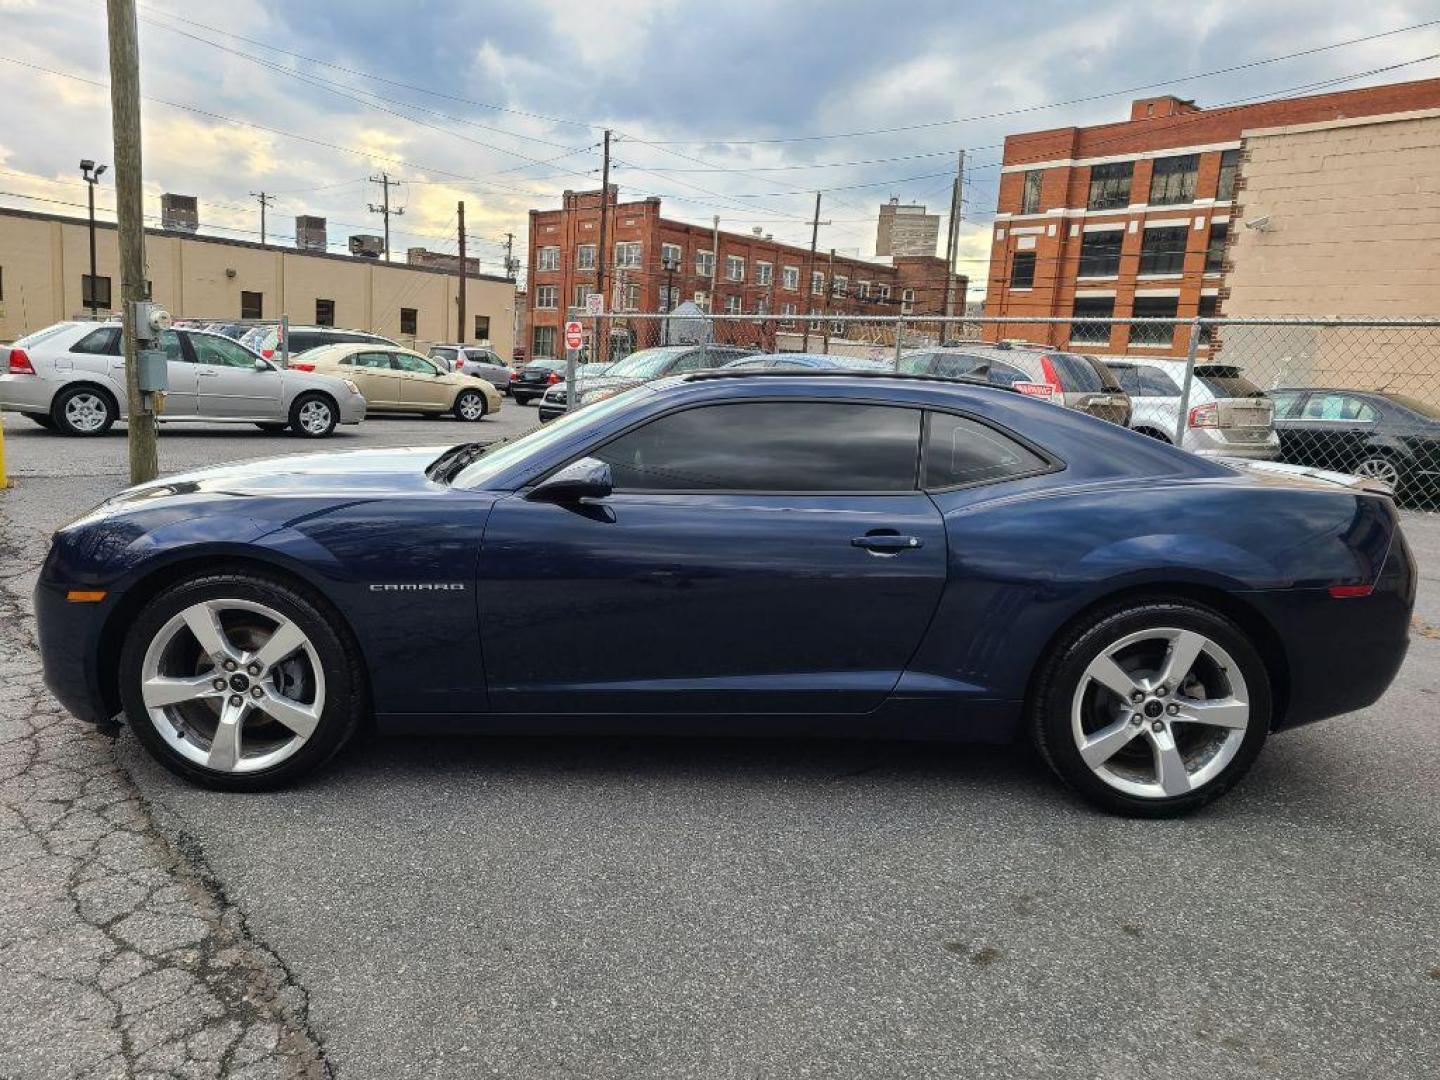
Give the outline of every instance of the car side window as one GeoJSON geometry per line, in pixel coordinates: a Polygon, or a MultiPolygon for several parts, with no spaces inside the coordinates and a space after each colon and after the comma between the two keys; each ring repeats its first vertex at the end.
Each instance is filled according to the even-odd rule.
{"type": "Polygon", "coordinates": [[[381,352],[362,352],[353,355],[354,366],[382,370],[390,370],[392,366],[389,354],[381,352]]]}
{"type": "Polygon", "coordinates": [[[72,353],[119,356],[122,351],[122,330],[116,326],[109,326],[90,332],[69,348],[72,353]]]}
{"type": "Polygon", "coordinates": [[[406,353],[396,352],[392,354],[394,367],[404,371],[426,375],[437,375],[437,369],[433,364],[423,358],[406,353]]]}
{"type": "Polygon", "coordinates": [[[921,422],[920,410],[848,402],[732,402],[696,407],[662,416],[605,444],[591,455],[610,464],[617,491],[894,492],[915,490],[921,422]]]}
{"type": "Polygon", "coordinates": [[[1044,458],[997,430],[969,419],[944,413],[930,413],[928,420],[923,453],[923,486],[929,490],[986,482],[1032,474],[1046,469],[1048,464],[1044,458]]]}
{"type": "Polygon", "coordinates": [[[668,374],[682,374],[706,369],[719,366],[728,357],[724,357],[717,351],[697,349],[680,357],[669,370],[668,374]]]}
{"type": "Polygon", "coordinates": [[[1301,394],[1296,391],[1272,391],[1267,395],[1274,403],[1275,419],[1295,419],[1297,414],[1297,407],[1301,394]]]}
{"type": "Polygon", "coordinates": [[[168,361],[173,362],[190,362],[189,357],[183,348],[179,334],[171,329],[162,333],[160,339],[161,347],[165,353],[168,361]]]}
{"type": "Polygon", "coordinates": [[[240,345],[225,338],[204,334],[191,334],[190,339],[197,363],[235,368],[254,369],[255,358],[240,345]]]}
{"type": "Polygon", "coordinates": [[[1378,412],[1362,399],[1349,395],[1337,393],[1314,393],[1307,402],[1302,415],[1304,419],[1359,422],[1366,423],[1375,422],[1378,418],[1378,412]]]}
{"type": "MultiPolygon", "coordinates": [[[[1140,396],[1151,397],[1172,397],[1177,395],[1180,391],[1168,374],[1161,369],[1149,366],[1141,366],[1136,369],[1140,390],[1140,396]]],[[[1125,390],[1130,391],[1128,385],[1125,390]]]]}

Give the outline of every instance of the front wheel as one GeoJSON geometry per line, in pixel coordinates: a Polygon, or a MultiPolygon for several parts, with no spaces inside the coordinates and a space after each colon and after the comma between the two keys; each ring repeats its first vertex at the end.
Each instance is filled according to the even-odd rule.
{"type": "Polygon", "coordinates": [[[255,572],[214,574],[167,588],[146,605],[133,622],[122,648],[119,671],[121,697],[130,727],[149,753],[168,770],[206,786],[235,791],[257,791],[283,786],[328,761],[353,734],[364,711],[364,681],[357,649],[336,631],[333,618],[302,588],[255,572]]]}
{"type": "Polygon", "coordinates": [[[1033,739],[1052,769],[1091,803],[1112,812],[1141,817],[1170,817],[1189,812],[1220,796],[1245,774],[1263,747],[1271,723],[1271,680],[1257,651],[1240,627],[1215,611],[1185,600],[1152,600],[1106,609],[1086,618],[1059,641],[1042,666],[1032,697],[1030,721],[1033,739]]]}
{"type": "Polygon", "coordinates": [[[461,392],[455,400],[453,408],[454,414],[458,420],[469,422],[475,422],[480,420],[486,415],[487,407],[485,396],[478,390],[468,389],[461,392]]]}
{"type": "Polygon", "coordinates": [[[51,414],[56,428],[64,434],[78,436],[98,436],[108,431],[118,418],[118,407],[106,392],[89,386],[78,386],[64,391],[55,399],[51,414]]]}
{"type": "Polygon", "coordinates": [[[332,434],[337,424],[336,408],[333,402],[322,394],[303,394],[291,407],[289,426],[294,433],[307,438],[324,438],[332,434]]]}

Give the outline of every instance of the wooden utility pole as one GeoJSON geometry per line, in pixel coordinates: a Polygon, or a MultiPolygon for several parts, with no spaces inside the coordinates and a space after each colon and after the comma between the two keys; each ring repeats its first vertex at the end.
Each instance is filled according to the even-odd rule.
{"type": "Polygon", "coordinates": [[[400,216],[404,214],[404,208],[391,209],[389,197],[390,187],[399,187],[401,182],[397,180],[391,180],[385,172],[378,177],[370,177],[369,182],[382,185],[383,196],[381,205],[368,204],[370,212],[382,214],[384,224],[384,257],[386,262],[390,262],[390,216],[400,216]]]}
{"type": "Polygon", "coordinates": [[[514,233],[506,232],[506,249],[505,272],[507,278],[513,282],[516,278],[516,274],[513,259],[513,245],[514,233]]]}
{"type": "MultiPolygon", "coordinates": [[[[608,312],[612,304],[605,290],[607,259],[607,227],[609,203],[609,182],[611,131],[606,128],[603,139],[602,184],[600,195],[600,212],[596,267],[596,291],[602,296],[602,310],[608,312]]],[[[597,315],[593,331],[594,338],[591,361],[609,362],[608,333],[603,319],[597,315]]],[[[568,392],[573,396],[573,388],[568,392]]]]}
{"type": "Polygon", "coordinates": [[[812,303],[813,289],[812,285],[818,238],[818,229],[821,224],[830,225],[830,221],[821,221],[819,217],[821,205],[821,192],[816,192],[814,216],[812,220],[812,236],[805,280],[801,283],[802,297],[806,298],[806,308],[801,352],[808,351],[810,328],[809,309],[812,303]]]}
{"type": "Polygon", "coordinates": [[[132,484],[146,483],[159,475],[155,419],[139,389],[136,305],[147,298],[144,235],[138,40],[135,0],[107,0],[116,198],[123,311],[123,336],[130,477],[132,484]]]}
{"type": "MultiPolygon", "coordinates": [[[[943,297],[942,315],[947,318],[952,315],[952,286],[954,275],[955,250],[958,240],[958,226],[963,207],[963,187],[964,149],[958,152],[956,180],[953,185],[948,228],[946,255],[946,277],[943,297]]],[[[941,322],[940,343],[944,344],[948,324],[941,322]]]]}
{"type": "Polygon", "coordinates": [[[266,208],[274,203],[274,196],[263,191],[257,192],[250,192],[251,196],[258,200],[260,207],[260,242],[263,247],[266,243],[267,236],[266,229],[266,208]]]}
{"type": "Polygon", "coordinates": [[[466,255],[465,212],[465,204],[460,200],[457,204],[459,269],[458,320],[457,342],[462,343],[466,341],[466,255]]]}

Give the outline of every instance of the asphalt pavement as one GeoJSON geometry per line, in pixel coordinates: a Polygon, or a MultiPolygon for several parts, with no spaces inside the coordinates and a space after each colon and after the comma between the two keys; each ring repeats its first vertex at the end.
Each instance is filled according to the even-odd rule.
{"type": "MultiPolygon", "coordinates": [[[[668,1078],[853,1077],[1433,1077],[1440,1052],[1440,516],[1407,515],[1406,530],[1424,571],[1410,658],[1387,698],[1369,710],[1276,737],[1242,786],[1202,814],[1161,824],[1104,817],[1068,796],[1024,750],[886,744],[659,740],[367,738],[306,785],[273,795],[233,796],[195,790],[153,765],[127,733],[100,751],[132,778],[155,831],[211,876],[221,903],[244,921],[245,946],[271,958],[303,994],[303,1006],[278,1011],[281,1034],[315,1043],[340,1077],[668,1078]]],[[[47,531],[121,486],[122,442],[61,440],[6,417],[7,446],[18,487],[0,498],[10,541],[10,588],[21,606],[47,531]]],[[[165,434],[160,451],[166,470],[292,449],[295,441],[248,433],[165,434]]],[[[453,421],[376,421],[332,446],[455,441],[453,421]]],[[[522,428],[531,410],[508,405],[483,433],[522,428]]]]}

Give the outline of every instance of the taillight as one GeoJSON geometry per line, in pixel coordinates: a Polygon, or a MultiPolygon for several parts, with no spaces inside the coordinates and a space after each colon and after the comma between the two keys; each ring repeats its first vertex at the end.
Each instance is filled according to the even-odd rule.
{"type": "Polygon", "coordinates": [[[264,349],[261,351],[261,355],[268,360],[273,358],[275,349],[271,348],[272,349],[264,349]]]}
{"type": "Polygon", "coordinates": [[[553,385],[561,381],[561,378],[557,372],[550,372],[547,377],[547,385],[553,385]]]}
{"type": "Polygon", "coordinates": [[[1063,385],[1049,356],[1041,356],[1043,381],[1052,387],[1055,394],[1063,394],[1063,385]]]}
{"type": "Polygon", "coordinates": [[[1188,426],[1192,428],[1218,428],[1218,405],[1212,402],[1194,407],[1189,411],[1188,420],[1188,426]]]}
{"type": "Polygon", "coordinates": [[[292,362],[288,365],[289,369],[306,372],[312,372],[316,369],[314,363],[292,362]]]}
{"type": "Polygon", "coordinates": [[[35,371],[26,351],[22,348],[12,348],[9,353],[8,372],[13,375],[35,375],[35,371]]]}
{"type": "Polygon", "coordinates": [[[1328,588],[1329,594],[1334,598],[1348,598],[1369,596],[1373,592],[1374,584],[1361,584],[1359,585],[1333,585],[1328,588]]]}

